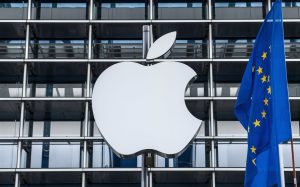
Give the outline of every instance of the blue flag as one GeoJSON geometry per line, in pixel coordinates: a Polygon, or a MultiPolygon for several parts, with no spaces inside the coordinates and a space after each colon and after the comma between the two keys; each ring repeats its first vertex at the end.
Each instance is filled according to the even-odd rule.
{"type": "Polygon", "coordinates": [[[245,180],[245,186],[261,187],[276,185],[281,187],[279,155],[278,144],[291,139],[291,124],[286,70],[284,46],[284,38],[282,18],[282,8],[281,1],[277,0],[268,14],[262,25],[255,41],[254,47],[243,77],[235,107],[235,114],[243,126],[248,132],[248,150],[245,180]]]}

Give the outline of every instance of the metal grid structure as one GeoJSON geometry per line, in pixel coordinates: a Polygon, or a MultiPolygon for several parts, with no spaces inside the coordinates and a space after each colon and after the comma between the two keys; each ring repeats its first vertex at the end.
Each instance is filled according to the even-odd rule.
{"type": "MultiPolygon", "coordinates": [[[[1,43],[0,48],[0,151],[0,186],[124,186],[140,186],[140,158],[124,160],[117,159],[105,144],[95,126],[91,108],[91,96],[93,84],[100,73],[112,64],[123,61],[146,62],[142,57],[142,25],[150,25],[150,34],[153,40],[170,31],[177,30],[178,36],[175,47],[168,59],[157,59],[153,62],[176,60],[190,66],[199,74],[196,82],[189,87],[185,97],[187,106],[192,113],[204,121],[199,134],[194,142],[181,157],[170,159],[155,157],[155,167],[149,168],[150,174],[151,186],[242,186],[243,182],[247,135],[233,116],[233,108],[236,98],[236,93],[258,29],[271,5],[271,0],[262,1],[257,0],[258,8],[249,1],[238,1],[248,5],[244,7],[230,6],[237,1],[211,0],[181,1],[148,0],[144,1],[132,0],[115,2],[90,0],[56,0],[55,6],[47,7],[53,1],[35,0],[26,0],[21,3],[17,1],[5,1],[0,8],[1,43]],[[76,6],[68,9],[63,6],[59,9],[56,3],[68,3],[76,6]],[[124,10],[124,6],[117,7],[118,2],[136,5],[124,10]],[[176,3],[185,3],[186,7],[175,7],[176,3]]],[[[299,70],[300,54],[300,45],[296,43],[300,37],[300,14],[299,1],[283,2],[294,5],[284,7],[287,63],[296,157],[297,172],[299,169],[299,144],[300,140],[299,127],[300,75],[299,70]]],[[[291,154],[289,144],[284,146],[286,184],[292,184],[291,154]]]]}

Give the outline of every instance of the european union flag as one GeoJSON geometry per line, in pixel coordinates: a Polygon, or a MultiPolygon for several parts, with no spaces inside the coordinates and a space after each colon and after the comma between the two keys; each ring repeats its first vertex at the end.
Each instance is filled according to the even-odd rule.
{"type": "Polygon", "coordinates": [[[255,187],[266,186],[281,186],[279,155],[278,144],[291,139],[290,107],[289,106],[287,81],[284,46],[284,39],[282,17],[282,10],[281,1],[277,0],[270,11],[261,27],[256,39],[253,50],[242,80],[235,109],[235,113],[240,122],[248,132],[248,151],[245,180],[245,186],[251,186],[255,187]]]}

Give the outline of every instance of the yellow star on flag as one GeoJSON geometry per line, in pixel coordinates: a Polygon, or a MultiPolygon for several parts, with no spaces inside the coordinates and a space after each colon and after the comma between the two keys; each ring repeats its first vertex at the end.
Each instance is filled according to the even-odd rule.
{"type": "Polygon", "coordinates": [[[253,146],[250,148],[252,153],[256,154],[256,148],[253,146]]]}
{"type": "Polygon", "coordinates": [[[255,127],[260,126],[260,121],[256,119],[253,123],[255,127]]]}
{"type": "Polygon", "coordinates": [[[264,61],[267,57],[267,52],[263,52],[262,56],[261,56],[263,59],[264,61]]]}
{"type": "Polygon", "coordinates": [[[255,66],[252,66],[252,74],[255,70],[255,66]]]}
{"type": "Polygon", "coordinates": [[[266,82],[267,78],[265,75],[261,78],[262,83],[266,82]]]}
{"type": "Polygon", "coordinates": [[[252,162],[256,167],[256,158],[254,158],[253,160],[252,158],[252,162]]]}
{"type": "Polygon", "coordinates": [[[266,114],[267,114],[264,109],[261,113],[262,114],[262,118],[266,118],[266,114]]]}
{"type": "Polygon", "coordinates": [[[258,74],[264,73],[263,72],[263,68],[260,67],[260,65],[256,71],[258,72],[258,74]]]}
{"type": "Polygon", "coordinates": [[[266,98],[263,100],[264,104],[264,105],[268,106],[268,99],[266,98]]]}
{"type": "Polygon", "coordinates": [[[270,85],[267,89],[269,95],[270,94],[271,96],[271,87],[270,85]]]}

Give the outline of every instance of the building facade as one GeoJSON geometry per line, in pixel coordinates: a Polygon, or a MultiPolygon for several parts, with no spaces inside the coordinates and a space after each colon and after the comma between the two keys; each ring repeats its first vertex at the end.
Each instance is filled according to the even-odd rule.
{"type": "MultiPolygon", "coordinates": [[[[100,186],[107,187],[140,187],[141,158],[120,159],[112,152],[101,137],[94,120],[91,105],[91,96],[96,79],[104,70],[113,64],[124,61],[143,63],[143,25],[149,25],[151,40],[155,40],[164,34],[173,31],[177,31],[176,43],[169,57],[153,60],[155,62],[176,60],[192,67],[198,74],[197,80],[188,87],[185,95],[186,105],[192,114],[204,121],[197,137],[180,157],[166,159],[155,155],[153,167],[149,168],[151,185],[157,187],[176,187],[213,186],[228,187],[243,186],[247,148],[247,133],[232,114],[240,82],[259,28],[272,4],[272,0],[142,0],[20,0],[6,0],[0,2],[0,161],[0,186],[31,187],[35,186],[88,187],[100,186]]],[[[283,11],[285,35],[285,48],[286,52],[293,134],[295,143],[295,153],[297,172],[300,166],[300,130],[299,126],[300,108],[300,1],[283,0],[283,11]]],[[[283,145],[286,185],[292,187],[292,167],[290,143],[283,145]]]]}

